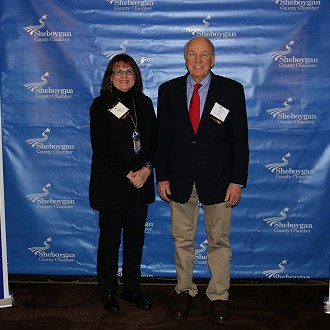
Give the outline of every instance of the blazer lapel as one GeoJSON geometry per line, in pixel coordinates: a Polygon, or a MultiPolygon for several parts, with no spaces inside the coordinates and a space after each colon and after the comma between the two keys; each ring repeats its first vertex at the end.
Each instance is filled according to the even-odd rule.
{"type": "Polygon", "coordinates": [[[200,129],[202,130],[205,125],[210,118],[210,113],[214,105],[217,101],[219,98],[219,94],[220,86],[216,84],[213,78],[213,74],[211,72],[211,79],[209,88],[204,107],[200,123],[197,131],[198,133],[200,129]]]}
{"type": "Polygon", "coordinates": [[[175,91],[175,99],[177,103],[178,107],[177,108],[179,112],[180,110],[180,116],[187,130],[191,131],[192,135],[194,133],[190,120],[187,104],[187,89],[186,91],[187,85],[187,78],[188,74],[184,75],[186,76],[182,76],[182,78],[179,83],[176,87],[177,87],[175,91]]]}

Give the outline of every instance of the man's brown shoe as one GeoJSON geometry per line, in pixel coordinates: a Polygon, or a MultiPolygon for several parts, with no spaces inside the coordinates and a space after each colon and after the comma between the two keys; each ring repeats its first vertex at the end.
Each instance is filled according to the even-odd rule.
{"type": "Polygon", "coordinates": [[[179,293],[177,302],[177,306],[176,310],[174,314],[174,319],[179,320],[186,318],[189,314],[190,310],[195,304],[195,298],[190,295],[188,290],[179,293]]]}
{"type": "Polygon", "coordinates": [[[230,313],[229,309],[229,305],[228,301],[220,300],[216,300],[212,301],[212,309],[214,318],[217,323],[227,323],[229,319],[230,313]]]}

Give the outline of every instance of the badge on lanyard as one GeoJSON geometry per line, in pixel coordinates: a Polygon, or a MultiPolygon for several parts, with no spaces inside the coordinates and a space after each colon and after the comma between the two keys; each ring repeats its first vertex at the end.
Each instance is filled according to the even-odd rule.
{"type": "Polygon", "coordinates": [[[128,115],[129,109],[120,102],[118,102],[113,108],[109,108],[108,111],[115,115],[118,119],[123,119],[128,115]]]}

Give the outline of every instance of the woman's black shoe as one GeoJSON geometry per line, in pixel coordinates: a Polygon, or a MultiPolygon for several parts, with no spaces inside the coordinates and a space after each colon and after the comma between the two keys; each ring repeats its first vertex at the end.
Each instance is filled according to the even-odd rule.
{"type": "Polygon", "coordinates": [[[123,295],[123,299],[128,302],[132,302],[136,305],[135,306],[141,309],[149,309],[152,307],[152,303],[140,293],[139,292],[132,295],[124,292],[123,295]]]}
{"type": "Polygon", "coordinates": [[[109,295],[103,298],[102,299],[105,310],[106,310],[109,312],[116,312],[120,310],[120,307],[118,303],[115,295],[111,294],[109,294],[109,295]]]}

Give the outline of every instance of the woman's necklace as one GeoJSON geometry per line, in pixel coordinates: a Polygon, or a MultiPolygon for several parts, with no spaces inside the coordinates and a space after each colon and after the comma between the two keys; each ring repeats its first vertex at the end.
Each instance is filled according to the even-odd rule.
{"type": "MultiPolygon", "coordinates": [[[[129,111],[128,114],[133,124],[134,128],[134,130],[132,136],[134,152],[135,156],[139,154],[141,150],[140,135],[140,134],[137,128],[138,121],[137,120],[137,114],[135,105],[134,96],[132,96],[134,113],[135,118],[135,122],[134,120],[129,111]]],[[[117,96],[118,98],[121,103],[122,103],[118,95],[117,96]]]]}
{"type": "Polygon", "coordinates": [[[129,112],[129,117],[130,117],[132,122],[134,126],[134,130],[132,136],[133,142],[133,146],[135,155],[137,155],[139,154],[141,150],[140,135],[140,134],[137,128],[138,121],[137,120],[137,114],[135,106],[134,95],[133,98],[133,104],[135,119],[135,123],[134,121],[130,113],[129,112]]]}

